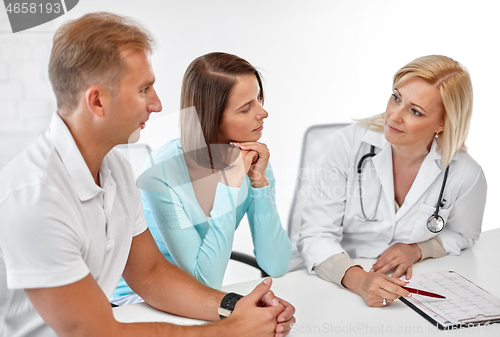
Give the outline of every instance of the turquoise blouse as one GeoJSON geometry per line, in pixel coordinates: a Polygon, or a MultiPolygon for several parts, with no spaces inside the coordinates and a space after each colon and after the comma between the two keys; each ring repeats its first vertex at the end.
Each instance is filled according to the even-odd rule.
{"type": "MultiPolygon", "coordinates": [[[[208,218],[199,205],[194,192],[179,139],[167,143],[153,152],[138,181],[138,185],[141,190],[143,205],[149,228],[160,250],[166,259],[182,268],[210,287],[220,289],[232,249],[234,233],[244,215],[247,214],[254,246],[254,254],[260,267],[272,277],[277,277],[285,273],[292,255],[292,245],[281,224],[276,206],[274,192],[275,180],[270,164],[265,171],[269,185],[261,188],[252,188],[248,175],[239,189],[219,183],[216,190],[213,208],[208,218]]],[[[115,298],[133,293],[122,278],[112,298],[115,298]]]]}

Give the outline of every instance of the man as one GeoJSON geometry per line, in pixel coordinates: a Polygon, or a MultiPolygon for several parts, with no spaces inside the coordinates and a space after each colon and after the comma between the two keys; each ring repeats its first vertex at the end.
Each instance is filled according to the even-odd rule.
{"type": "Polygon", "coordinates": [[[121,324],[115,320],[108,300],[122,274],[131,288],[148,303],[157,309],[183,316],[214,321],[219,320],[218,308],[226,294],[204,286],[187,273],[167,262],[159,251],[147,228],[138,191],[134,183],[130,166],[112,147],[135,140],[151,113],[161,111],[161,104],[153,87],[155,79],[151,65],[152,39],[147,31],[129,19],[106,13],[94,13],[65,24],[56,32],[49,67],[49,76],[57,99],[58,113],[54,115],[48,131],[0,172],[0,329],[1,336],[75,336],[157,336],[263,336],[286,335],[295,319],[293,306],[270,292],[271,279],[266,279],[247,296],[236,302],[233,314],[220,322],[194,327],[185,327],[162,323],[121,324]]]}

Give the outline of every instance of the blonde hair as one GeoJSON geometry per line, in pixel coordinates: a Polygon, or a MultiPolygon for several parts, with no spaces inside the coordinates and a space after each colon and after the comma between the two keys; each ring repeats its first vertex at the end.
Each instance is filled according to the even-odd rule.
{"type": "Polygon", "coordinates": [[[56,97],[58,109],[74,110],[78,105],[79,96],[84,89],[93,84],[100,84],[113,93],[117,90],[125,66],[121,59],[121,52],[125,50],[143,50],[151,52],[154,44],[154,40],[148,31],[132,19],[105,12],[98,12],[85,15],[78,19],[66,22],[56,32],[53,39],[53,44],[49,64],[49,77],[56,97]]]}
{"type": "MultiPolygon", "coordinates": [[[[444,108],[444,130],[438,136],[438,145],[437,150],[442,154],[441,165],[443,168],[448,166],[456,152],[461,151],[468,151],[465,143],[469,130],[473,104],[473,93],[471,80],[468,71],[458,62],[448,57],[439,55],[431,55],[418,58],[401,68],[395,75],[393,81],[393,89],[395,89],[408,79],[414,77],[419,77],[431,84],[439,88],[444,108]]],[[[358,123],[366,126],[370,129],[380,132],[384,132],[384,126],[385,112],[378,115],[357,121],[358,123]]]]}

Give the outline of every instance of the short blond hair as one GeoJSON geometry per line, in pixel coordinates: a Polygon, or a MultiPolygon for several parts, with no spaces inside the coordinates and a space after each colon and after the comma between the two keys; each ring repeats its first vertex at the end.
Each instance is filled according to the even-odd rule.
{"type": "Polygon", "coordinates": [[[148,31],[132,19],[105,12],[98,12],[85,15],[78,19],[66,22],[55,32],[49,64],[49,76],[56,98],[58,108],[73,111],[78,105],[79,97],[82,91],[92,84],[99,84],[115,93],[123,73],[124,65],[121,59],[121,52],[125,50],[143,50],[151,52],[155,41],[148,31]]]}
{"type": "MultiPolygon", "coordinates": [[[[420,77],[428,83],[439,88],[444,106],[444,130],[438,136],[438,150],[442,154],[441,165],[443,168],[448,166],[456,152],[461,151],[468,151],[465,143],[469,130],[473,107],[473,93],[471,80],[468,71],[458,62],[448,57],[439,55],[430,55],[418,58],[401,68],[395,75],[393,81],[393,89],[397,88],[408,79],[414,77],[420,77]]],[[[379,132],[383,132],[384,126],[385,113],[368,118],[359,120],[358,123],[369,126],[369,128],[379,132]]]]}

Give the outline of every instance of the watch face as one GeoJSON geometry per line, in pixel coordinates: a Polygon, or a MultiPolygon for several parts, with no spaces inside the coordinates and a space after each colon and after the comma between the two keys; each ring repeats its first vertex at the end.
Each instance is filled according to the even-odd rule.
{"type": "Polygon", "coordinates": [[[218,313],[221,318],[229,317],[231,315],[232,311],[225,308],[219,307],[218,308],[218,313]]]}

